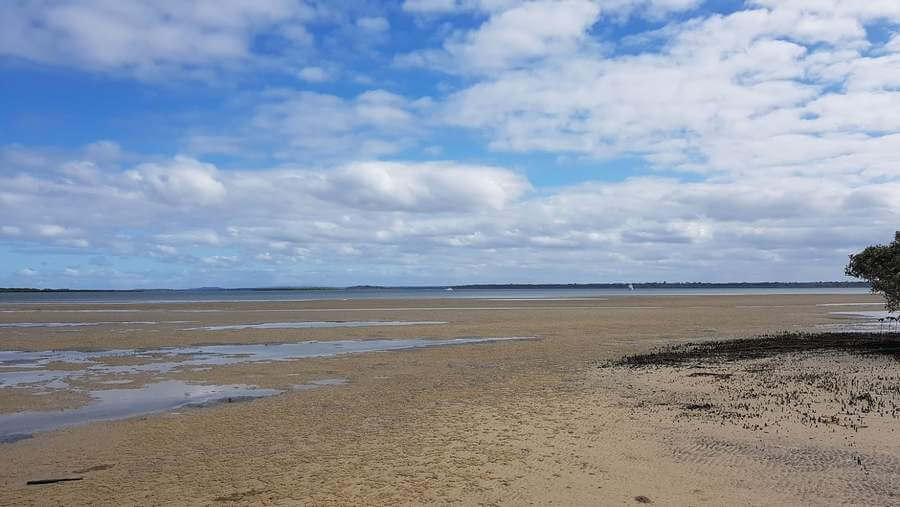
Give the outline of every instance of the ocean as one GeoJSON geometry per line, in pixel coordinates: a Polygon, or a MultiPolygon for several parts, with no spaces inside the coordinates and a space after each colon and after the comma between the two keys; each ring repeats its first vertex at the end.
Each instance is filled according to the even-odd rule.
{"type": "Polygon", "coordinates": [[[271,290],[243,289],[224,290],[218,289],[117,291],[25,292],[0,292],[0,303],[14,304],[19,303],[176,303],[209,302],[345,300],[400,299],[466,299],[521,300],[588,299],[639,296],[728,295],[807,294],[834,294],[861,295],[870,292],[865,287],[824,288],[676,288],[628,290],[619,289],[563,288],[558,289],[526,288],[505,289],[501,288],[458,289],[450,290],[438,288],[371,288],[271,290]]]}

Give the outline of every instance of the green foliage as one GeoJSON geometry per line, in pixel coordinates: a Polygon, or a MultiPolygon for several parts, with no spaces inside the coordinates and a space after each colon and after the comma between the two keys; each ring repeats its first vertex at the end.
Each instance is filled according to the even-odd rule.
{"type": "Polygon", "coordinates": [[[876,245],[867,247],[861,252],[850,256],[850,261],[845,270],[846,275],[870,281],[872,293],[882,293],[886,299],[886,309],[892,312],[900,309],[900,231],[896,231],[894,242],[887,245],[876,245]]]}

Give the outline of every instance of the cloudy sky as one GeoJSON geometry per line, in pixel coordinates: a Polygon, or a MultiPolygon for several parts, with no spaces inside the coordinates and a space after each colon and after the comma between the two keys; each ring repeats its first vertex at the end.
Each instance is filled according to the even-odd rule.
{"type": "Polygon", "coordinates": [[[869,244],[889,241],[900,224],[900,7],[896,0],[423,0],[320,2],[312,0],[9,0],[0,6],[0,285],[87,288],[528,282],[836,280],[849,254],[869,244]]]}

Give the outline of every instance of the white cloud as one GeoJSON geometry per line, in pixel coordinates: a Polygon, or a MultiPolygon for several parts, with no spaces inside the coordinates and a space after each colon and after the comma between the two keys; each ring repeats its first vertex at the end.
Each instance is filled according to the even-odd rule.
{"type": "Polygon", "coordinates": [[[45,167],[49,163],[51,159],[47,154],[40,151],[28,149],[21,145],[17,144],[5,145],[0,150],[0,162],[9,167],[14,167],[21,170],[38,169],[45,167]]]}
{"type": "Polygon", "coordinates": [[[825,16],[837,18],[853,18],[868,22],[881,19],[886,20],[895,20],[900,19],[900,5],[891,0],[871,0],[867,2],[858,2],[854,0],[818,0],[814,1],[800,0],[750,0],[749,4],[764,6],[770,9],[782,10],[797,14],[811,13],[816,16],[825,16]]]}
{"type": "MultiPolygon", "coordinates": [[[[178,230],[157,234],[153,237],[158,240],[188,246],[219,246],[223,245],[223,241],[219,234],[214,230],[207,229],[205,230],[194,230],[189,229],[185,230],[178,230]]],[[[162,245],[156,248],[165,253],[173,253],[174,247],[162,245]]]]}
{"type": "MultiPolygon", "coordinates": [[[[248,89],[230,98],[231,115],[218,125],[192,125],[181,144],[192,157],[139,156],[106,139],[79,149],[35,149],[13,144],[0,149],[0,238],[6,247],[150,258],[180,274],[247,273],[245,277],[303,275],[325,282],[573,281],[631,279],[807,279],[839,277],[847,254],[880,238],[888,241],[900,220],[900,74],[900,35],[871,36],[873,22],[889,32],[900,22],[900,4],[891,0],[753,0],[728,16],[692,12],[697,0],[406,0],[402,8],[433,35],[427,46],[396,58],[396,63],[440,69],[452,75],[445,82],[415,81],[386,69],[341,85],[343,92],[311,93],[301,87],[335,85],[355,72],[343,63],[305,57],[312,46],[364,49],[375,67],[389,57],[381,52],[391,26],[378,6],[350,13],[321,4],[312,9],[301,2],[94,2],[77,0],[9,3],[0,6],[0,53],[39,62],[157,77],[231,69],[281,69],[299,89],[248,89]],[[693,173],[685,180],[651,177],[543,188],[502,164],[503,156],[466,148],[467,161],[380,160],[422,145],[426,154],[452,160],[472,137],[481,135],[495,152],[546,153],[560,161],[550,170],[567,171],[566,159],[584,165],[625,156],[644,161],[662,174],[693,173]],[[633,17],[649,18],[662,28],[618,40],[608,34],[633,17]],[[202,159],[204,154],[229,155],[228,168],[250,160],[255,170],[223,169],[202,159]],[[443,96],[417,98],[397,92],[431,86],[443,96]],[[674,11],[690,12],[674,21],[666,15],[674,11]],[[322,31],[323,22],[342,26],[322,31]]],[[[185,282],[181,277],[78,267],[81,278],[185,282]]],[[[43,276],[64,276],[62,266],[42,271],[43,276]]]]}
{"type": "Polygon", "coordinates": [[[223,201],[226,193],[225,187],[217,178],[217,171],[214,165],[202,163],[189,157],[177,156],[169,163],[164,165],[154,164],[143,164],[127,173],[126,177],[136,185],[148,191],[161,200],[170,204],[187,206],[212,204],[223,201]]]}
{"type": "Polygon", "coordinates": [[[40,216],[0,203],[5,226],[22,234],[2,237],[7,244],[91,248],[91,252],[143,256],[189,271],[202,286],[200,267],[230,270],[278,265],[283,280],[291,276],[316,277],[323,283],[379,281],[437,283],[452,281],[540,281],[650,279],[831,279],[839,277],[847,254],[880,238],[889,239],[900,218],[900,174],[873,180],[822,174],[775,178],[753,175],[694,182],[660,178],[634,178],[620,182],[595,182],[534,191],[526,178],[509,169],[444,162],[352,162],[332,170],[280,169],[245,171],[221,170],[207,163],[177,158],[120,172],[103,171],[96,182],[66,181],[61,173],[50,171],[27,182],[0,175],[0,187],[14,186],[26,210],[41,204],[40,216]],[[130,175],[195,168],[221,186],[214,204],[202,205],[184,195],[203,193],[204,185],[166,201],[171,184],[135,183],[130,175]],[[184,213],[184,201],[192,202],[189,214],[184,213]]]}
{"type": "Polygon", "coordinates": [[[312,154],[324,157],[362,158],[391,154],[414,143],[424,134],[423,113],[432,106],[428,99],[413,100],[382,90],[370,90],[348,100],[334,95],[302,91],[275,90],[267,93],[265,101],[257,106],[250,121],[252,129],[270,139],[277,135],[278,142],[274,148],[275,155],[284,158],[295,158],[312,154]]]}
{"type": "Polygon", "coordinates": [[[446,12],[454,10],[459,7],[459,2],[455,0],[405,0],[403,4],[403,9],[410,12],[416,12],[421,13],[430,12],[446,12]]]}
{"type": "Polygon", "coordinates": [[[468,166],[452,163],[416,163],[370,162],[349,165],[323,177],[321,186],[314,191],[316,196],[356,208],[388,211],[395,210],[418,212],[451,211],[463,212],[475,209],[500,209],[532,189],[526,179],[509,171],[490,167],[468,166]]]}
{"type": "Polygon", "coordinates": [[[235,256],[210,256],[200,259],[203,263],[215,266],[233,266],[239,263],[239,259],[235,256]]]}
{"type": "Polygon", "coordinates": [[[107,140],[102,140],[88,144],[84,149],[85,158],[90,161],[95,162],[106,162],[106,163],[118,161],[124,154],[122,149],[117,142],[107,140]]]}
{"type": "Polygon", "coordinates": [[[574,51],[580,40],[584,39],[587,30],[595,21],[600,11],[598,4],[587,0],[541,0],[532,2],[526,2],[492,16],[480,27],[467,33],[457,33],[447,40],[442,51],[425,50],[399,57],[397,62],[407,65],[421,64],[438,67],[452,66],[456,69],[466,69],[476,72],[489,72],[532,63],[537,59],[574,51]]]}
{"type": "Polygon", "coordinates": [[[383,17],[364,17],[357,19],[356,26],[364,30],[375,32],[384,32],[390,29],[390,25],[387,19],[383,17]]]}
{"type": "MultiPolygon", "coordinates": [[[[900,108],[900,59],[889,44],[876,48],[866,39],[865,24],[875,18],[899,19],[894,8],[868,10],[856,3],[824,2],[815,5],[774,2],[763,8],[707,17],[669,25],[657,34],[664,43],[630,55],[596,51],[596,45],[578,25],[570,25],[568,44],[536,44],[526,66],[518,67],[496,53],[495,44],[480,37],[500,26],[508,26],[511,40],[533,36],[515,25],[499,23],[510,10],[493,16],[466,36],[452,36],[445,44],[444,69],[466,74],[473,66],[485,72],[484,77],[446,99],[443,118],[451,124],[481,130],[497,151],[573,153],[602,159],[637,155],[659,168],[708,173],[752,174],[762,171],[774,175],[834,173],[870,180],[894,175],[900,160],[895,151],[900,125],[889,112],[900,108]]],[[[577,10],[574,5],[559,3],[556,8],[570,7],[573,15],[577,10]]]]}
{"type": "Polygon", "coordinates": [[[446,13],[453,12],[474,10],[489,11],[501,10],[516,4],[521,3],[521,0],[405,0],[402,7],[405,11],[413,13],[424,14],[446,13]]]}
{"type": "Polygon", "coordinates": [[[66,228],[56,224],[40,224],[35,227],[37,232],[40,236],[49,237],[56,237],[63,236],[67,234],[66,228]]]}
{"type": "Polygon", "coordinates": [[[174,255],[178,253],[178,249],[170,245],[155,245],[155,249],[159,252],[166,255],[174,255]]]}
{"type": "Polygon", "coordinates": [[[67,163],[60,167],[60,172],[72,178],[87,182],[96,180],[99,176],[100,170],[93,162],[81,160],[81,161],[67,163]]]}
{"type": "Polygon", "coordinates": [[[184,70],[197,65],[226,65],[245,60],[252,54],[253,35],[263,30],[284,29],[286,34],[302,30],[302,24],[312,19],[315,11],[302,2],[290,0],[203,0],[188,2],[143,0],[124,2],[113,2],[101,0],[47,0],[35,2],[4,2],[0,8],[0,53],[45,63],[80,66],[93,69],[130,71],[139,75],[152,76],[168,70],[184,70]]]}
{"type": "MultiPolygon", "coordinates": [[[[472,11],[486,13],[495,13],[517,8],[533,0],[405,0],[402,7],[406,11],[414,14],[427,15],[437,15],[451,13],[457,14],[463,12],[472,11]]],[[[593,0],[595,4],[607,14],[620,17],[636,13],[650,17],[655,18],[668,13],[692,9],[701,4],[703,0],[593,0]]]]}
{"type": "Polygon", "coordinates": [[[900,52],[900,34],[896,35],[893,35],[889,41],[884,45],[884,50],[886,51],[895,53],[900,52]]]}
{"type": "Polygon", "coordinates": [[[305,67],[298,72],[298,76],[305,81],[317,83],[326,81],[330,79],[329,73],[320,67],[312,67],[305,67]]]}
{"type": "Polygon", "coordinates": [[[231,135],[221,135],[191,134],[186,137],[183,143],[187,152],[191,154],[203,155],[216,154],[221,154],[237,156],[244,155],[250,151],[247,146],[249,141],[245,136],[231,135]]]}
{"type": "Polygon", "coordinates": [[[600,8],[594,3],[583,0],[529,2],[494,16],[477,30],[467,35],[461,40],[450,40],[446,46],[447,51],[456,59],[465,61],[477,69],[489,70],[502,69],[535,59],[573,51],[580,40],[585,36],[585,31],[594,23],[600,8]]]}

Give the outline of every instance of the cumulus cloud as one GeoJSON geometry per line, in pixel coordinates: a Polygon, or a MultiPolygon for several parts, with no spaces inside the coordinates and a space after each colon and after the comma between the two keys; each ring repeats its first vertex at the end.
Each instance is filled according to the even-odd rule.
{"type": "Polygon", "coordinates": [[[557,54],[572,52],[586,35],[586,31],[595,21],[600,10],[597,4],[588,0],[543,0],[531,2],[526,2],[493,15],[478,28],[464,33],[456,33],[444,42],[443,50],[422,50],[398,57],[396,61],[401,65],[419,65],[460,70],[467,69],[473,72],[489,72],[534,63],[535,59],[546,58],[557,54]]]}
{"type": "Polygon", "coordinates": [[[475,68],[488,70],[503,69],[517,64],[572,51],[599,14],[599,7],[590,1],[580,0],[529,2],[493,16],[483,25],[460,40],[450,40],[445,47],[454,58],[468,62],[475,68]]]}
{"type": "MultiPolygon", "coordinates": [[[[658,33],[662,45],[644,45],[640,51],[623,53],[597,52],[593,39],[585,35],[585,25],[569,25],[565,44],[532,44],[527,66],[518,67],[497,56],[493,43],[481,35],[494,32],[496,26],[509,26],[511,41],[523,30],[500,22],[519,7],[492,16],[479,27],[462,36],[454,35],[444,45],[445,71],[465,73],[474,66],[487,72],[484,78],[451,95],[443,104],[445,122],[482,131],[496,151],[571,153],[602,159],[637,155],[659,168],[693,172],[745,174],[763,171],[776,175],[833,173],[872,180],[893,175],[900,160],[895,156],[900,126],[888,112],[900,107],[899,54],[889,41],[875,44],[867,39],[867,23],[900,21],[896,6],[865,7],[861,4],[835,1],[816,4],[760,1],[757,8],[671,23],[658,33]],[[488,66],[468,55],[490,59],[488,66]]],[[[558,3],[553,6],[577,12],[573,4],[558,3]]]]}
{"type": "Polygon", "coordinates": [[[40,224],[35,227],[37,232],[40,236],[49,237],[57,237],[61,236],[66,235],[67,232],[65,228],[59,225],[53,224],[40,224]]]}
{"type": "Polygon", "coordinates": [[[166,203],[182,206],[207,205],[223,201],[226,193],[226,188],[218,178],[215,166],[203,163],[187,157],[177,156],[169,163],[161,165],[152,163],[140,165],[136,168],[126,173],[126,177],[135,184],[166,203]]]}
{"type": "Polygon", "coordinates": [[[504,8],[519,3],[519,0],[405,0],[402,7],[406,11],[414,13],[444,13],[473,10],[478,10],[489,11],[504,8]]]}
{"type": "Polygon", "coordinates": [[[387,19],[383,17],[362,17],[356,20],[356,26],[364,30],[375,32],[382,32],[386,31],[391,27],[387,19]]]}
{"type": "Polygon", "coordinates": [[[370,162],[346,166],[322,178],[322,186],[314,192],[318,196],[342,203],[355,208],[379,210],[400,210],[416,212],[450,211],[459,212],[485,208],[499,210],[532,188],[527,180],[521,176],[506,170],[491,167],[467,166],[451,163],[420,163],[370,162]]]}
{"type": "MultiPolygon", "coordinates": [[[[839,276],[847,254],[879,238],[889,238],[900,218],[900,179],[847,181],[843,178],[799,175],[776,180],[761,176],[692,182],[652,177],[633,178],[618,182],[591,182],[536,191],[523,175],[501,167],[469,165],[450,162],[357,162],[322,171],[309,169],[222,170],[206,162],[178,157],[119,171],[103,170],[97,182],[68,181],[60,172],[48,172],[24,185],[13,176],[0,176],[0,188],[15,184],[22,206],[0,204],[5,242],[63,249],[90,247],[95,254],[142,256],[190,270],[196,276],[227,276],[202,269],[227,270],[280,266],[283,277],[314,277],[328,283],[400,280],[436,283],[451,281],[518,281],[692,279],[832,279],[839,276]],[[41,204],[41,215],[21,211],[41,204]]],[[[81,280],[93,276],[84,270],[81,280]]]]}
{"type": "MultiPolygon", "coordinates": [[[[278,89],[247,87],[223,105],[231,114],[219,124],[193,125],[180,145],[190,156],[136,155],[108,139],[70,149],[10,145],[0,148],[0,242],[8,249],[153,258],[153,264],[202,277],[246,276],[245,280],[414,283],[509,281],[808,279],[839,277],[847,253],[893,234],[900,216],[900,69],[900,4],[891,0],[747,0],[728,12],[711,13],[695,0],[407,0],[388,17],[376,6],[352,12],[301,2],[109,2],[50,0],[0,5],[0,54],[44,63],[143,76],[264,67],[283,70],[278,89]],[[339,52],[347,32],[363,40],[372,68],[392,57],[384,44],[403,12],[431,37],[394,58],[397,67],[378,69],[347,84],[336,78],[354,74],[345,63],[296,57],[317,43],[339,52]],[[507,153],[549,155],[558,162],[541,170],[567,171],[567,159],[603,172],[603,161],[634,160],[652,176],[627,178],[614,175],[551,188],[526,179],[507,153]],[[420,66],[442,71],[446,80],[415,74],[420,66]],[[647,25],[655,29],[618,38],[619,31],[647,25]],[[445,161],[414,161],[416,149],[445,161]],[[331,32],[320,28],[324,22],[341,25],[331,32]]],[[[186,283],[179,276],[81,265],[78,278],[164,285],[186,283]]],[[[65,264],[41,270],[40,277],[65,277],[65,264]]]]}
{"type": "MultiPolygon", "coordinates": [[[[158,240],[181,245],[192,246],[221,246],[223,241],[219,234],[214,230],[208,229],[188,229],[165,232],[156,234],[154,238],[158,240]]],[[[165,253],[174,253],[175,249],[170,245],[160,245],[157,249],[165,253]]]]}
{"type": "Polygon", "coordinates": [[[368,90],[348,99],[333,95],[305,91],[273,90],[266,93],[264,101],[256,106],[249,123],[252,129],[270,138],[277,136],[278,142],[274,154],[288,158],[303,155],[333,156],[361,158],[391,154],[407,147],[423,135],[423,113],[431,108],[431,101],[426,98],[412,100],[384,90],[368,90]]]}
{"type": "MultiPolygon", "coordinates": [[[[495,13],[513,9],[527,3],[530,0],[405,0],[402,7],[407,12],[423,15],[457,14],[461,12],[470,12],[495,13]]],[[[594,3],[605,12],[614,15],[621,16],[636,13],[653,17],[657,17],[663,14],[691,9],[701,4],[703,0],[595,0],[594,3]]]]}
{"type": "Polygon", "coordinates": [[[253,35],[263,29],[276,30],[307,22],[314,17],[314,9],[301,2],[289,0],[269,0],[248,2],[239,0],[183,2],[162,1],[110,2],[94,0],[61,1],[47,0],[38,2],[4,2],[0,9],[0,53],[46,63],[83,66],[87,68],[129,70],[139,74],[150,75],[169,69],[185,69],[194,65],[222,64],[244,60],[252,53],[253,35]]]}
{"type": "Polygon", "coordinates": [[[327,71],[326,71],[320,67],[312,66],[308,67],[305,67],[298,72],[298,75],[302,80],[310,82],[322,82],[327,81],[330,77],[327,71]]]}

